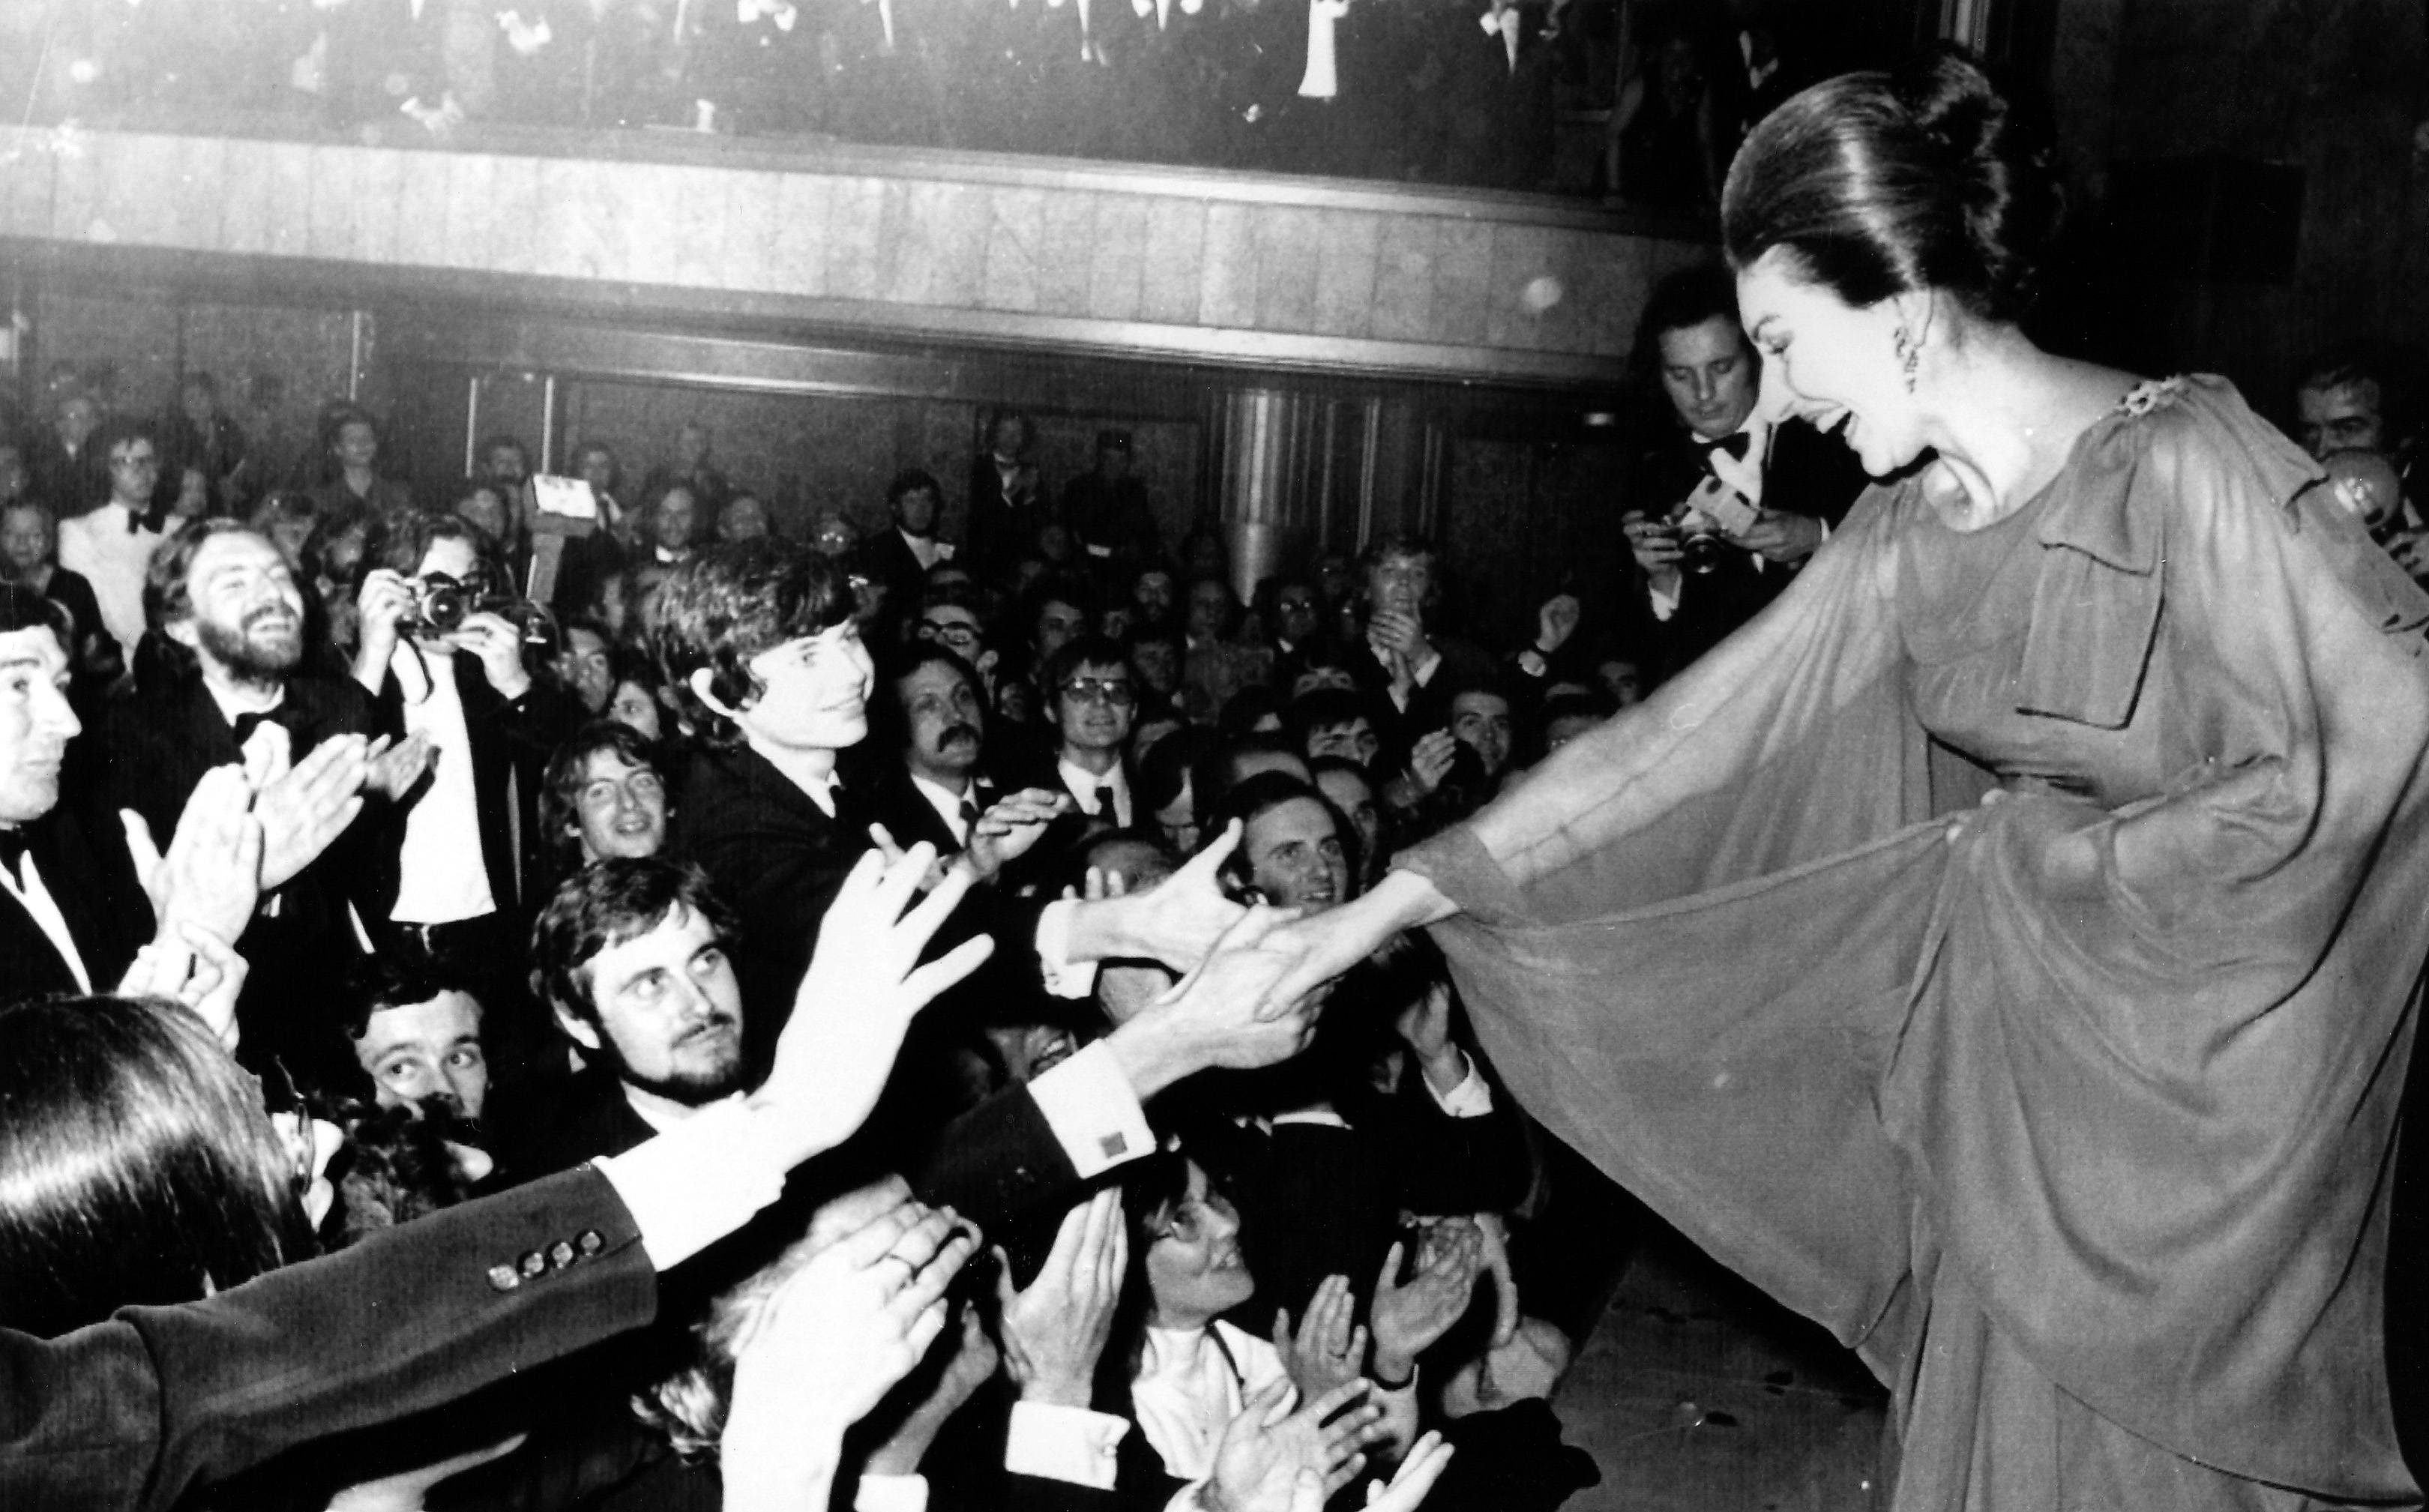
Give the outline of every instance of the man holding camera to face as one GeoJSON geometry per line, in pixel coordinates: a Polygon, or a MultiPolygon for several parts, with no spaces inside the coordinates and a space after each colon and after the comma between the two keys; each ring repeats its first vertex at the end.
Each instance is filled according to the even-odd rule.
{"type": "Polygon", "coordinates": [[[392,810],[378,874],[370,881],[378,902],[361,920],[381,953],[465,981],[491,1011],[492,1047],[510,1071],[547,1045],[547,1027],[531,1008],[521,978],[526,896],[535,879],[518,839],[537,834],[535,808],[549,754],[581,722],[581,707],[570,695],[534,675],[525,663],[527,637],[513,604],[487,596],[491,574],[474,528],[452,517],[420,513],[390,524],[358,595],[362,629],[353,676],[376,699],[380,727],[400,738],[418,737],[434,748],[429,770],[392,810]]]}

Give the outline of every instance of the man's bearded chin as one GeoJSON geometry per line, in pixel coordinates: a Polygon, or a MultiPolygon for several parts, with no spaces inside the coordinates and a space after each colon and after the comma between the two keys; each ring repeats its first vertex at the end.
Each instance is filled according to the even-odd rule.
{"type": "Polygon", "coordinates": [[[634,1071],[610,1038],[603,1035],[600,1049],[584,1053],[601,1060],[620,1081],[685,1107],[704,1107],[745,1090],[744,1063],[738,1032],[733,1039],[733,1055],[719,1065],[693,1070],[686,1068],[668,1076],[645,1076],[634,1071]]]}
{"type": "Polygon", "coordinates": [[[196,620],[198,638],[204,649],[229,670],[230,675],[240,682],[278,683],[301,662],[303,648],[302,625],[299,618],[291,634],[256,640],[243,629],[233,630],[210,621],[196,620]]]}

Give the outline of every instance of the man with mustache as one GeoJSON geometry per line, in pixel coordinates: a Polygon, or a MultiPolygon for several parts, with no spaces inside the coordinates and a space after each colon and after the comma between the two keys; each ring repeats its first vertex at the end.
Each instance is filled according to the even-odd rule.
{"type": "Polygon", "coordinates": [[[263,824],[262,901],[238,946],[253,967],[238,1010],[247,1057],[283,1055],[299,1073],[333,1041],[301,1015],[334,999],[338,977],[360,952],[344,912],[364,871],[359,853],[370,827],[356,822],[363,788],[393,796],[418,777],[428,748],[418,741],[394,749],[375,740],[372,699],[355,682],[306,671],[305,599],[292,564],[269,537],[233,519],[207,519],[189,524],[161,543],[147,567],[141,599],[148,629],[180,650],[193,676],[158,679],[109,712],[98,741],[98,785],[112,806],[139,814],[162,846],[170,846],[182,810],[207,771],[239,763],[263,786],[256,810],[263,824]]]}

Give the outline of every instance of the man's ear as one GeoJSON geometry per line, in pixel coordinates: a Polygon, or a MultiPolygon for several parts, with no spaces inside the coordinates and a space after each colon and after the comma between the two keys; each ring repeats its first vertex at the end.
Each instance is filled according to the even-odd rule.
{"type": "Polygon", "coordinates": [[[602,1040],[597,1025],[570,1011],[562,1006],[556,1006],[554,1011],[556,1022],[562,1031],[579,1046],[594,1052],[602,1049],[602,1040]]]}

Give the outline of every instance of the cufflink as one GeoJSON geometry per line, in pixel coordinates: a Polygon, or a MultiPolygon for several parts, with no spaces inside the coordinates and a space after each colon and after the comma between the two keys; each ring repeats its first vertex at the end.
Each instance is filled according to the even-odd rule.
{"type": "Polygon", "coordinates": [[[545,1274],[548,1267],[546,1257],[540,1251],[535,1250],[526,1253],[519,1262],[521,1274],[527,1278],[536,1278],[545,1274]]]}
{"type": "Polygon", "coordinates": [[[566,1269],[575,1261],[576,1252],[571,1242],[561,1240],[551,1246],[548,1254],[551,1267],[557,1270],[566,1269]]]}
{"type": "Polygon", "coordinates": [[[594,1257],[601,1252],[604,1244],[603,1239],[597,1230],[586,1230],[577,1235],[575,1242],[581,1255],[585,1257],[594,1257]]]}
{"type": "Polygon", "coordinates": [[[509,1292],[520,1285],[521,1274],[513,1265],[500,1264],[489,1268],[486,1274],[488,1284],[499,1292],[509,1292]]]}
{"type": "Polygon", "coordinates": [[[1127,1142],[1125,1135],[1118,1131],[1099,1138],[1100,1153],[1108,1159],[1119,1158],[1127,1152],[1127,1142]]]}

